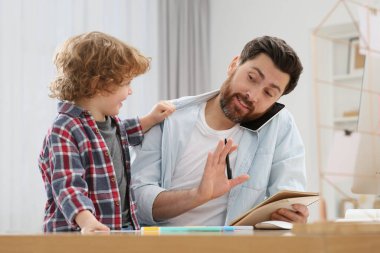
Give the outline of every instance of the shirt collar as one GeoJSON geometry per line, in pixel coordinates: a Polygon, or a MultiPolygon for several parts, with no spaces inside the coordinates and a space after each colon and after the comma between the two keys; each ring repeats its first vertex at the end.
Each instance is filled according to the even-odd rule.
{"type": "Polygon", "coordinates": [[[83,113],[88,113],[88,112],[72,103],[73,102],[64,101],[60,101],[58,104],[58,113],[61,113],[69,115],[73,117],[78,117],[83,113]]]}
{"type": "MultiPolygon", "coordinates": [[[[286,105],[276,102],[265,114],[258,118],[254,120],[242,123],[239,125],[252,131],[258,131],[265,125],[273,119],[286,105]]],[[[173,100],[172,101],[176,106],[177,111],[185,107],[193,104],[197,104],[201,103],[206,102],[219,94],[220,90],[215,90],[210,92],[195,96],[188,96],[173,100]]]]}

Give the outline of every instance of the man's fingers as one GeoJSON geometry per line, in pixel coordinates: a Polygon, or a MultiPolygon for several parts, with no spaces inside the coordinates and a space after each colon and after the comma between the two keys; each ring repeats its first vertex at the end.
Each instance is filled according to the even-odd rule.
{"type": "Polygon", "coordinates": [[[211,169],[212,165],[214,157],[212,153],[210,152],[209,151],[207,158],[205,167],[205,171],[208,171],[210,167],[211,169]]]}
{"type": "Polygon", "coordinates": [[[238,146],[236,145],[232,145],[231,150],[230,148],[229,154],[234,153],[232,152],[236,151],[238,146]]]}
{"type": "Polygon", "coordinates": [[[226,158],[227,154],[229,154],[232,147],[232,140],[230,139],[229,138],[227,142],[224,146],[219,156],[219,160],[218,163],[223,163],[224,165],[226,158]]]}
{"type": "Polygon", "coordinates": [[[276,212],[273,212],[271,215],[271,220],[277,220],[281,221],[292,222],[292,221],[281,215],[276,212]]]}
{"type": "Polygon", "coordinates": [[[302,214],[303,216],[308,217],[309,215],[309,211],[307,207],[307,206],[300,204],[293,204],[292,206],[295,210],[296,211],[302,214]]]}
{"type": "Polygon", "coordinates": [[[282,208],[276,211],[280,215],[293,222],[300,223],[306,223],[307,219],[302,213],[299,213],[296,211],[289,210],[289,209],[282,208]]]}
{"type": "Polygon", "coordinates": [[[232,188],[242,183],[243,183],[249,179],[249,175],[245,174],[244,174],[230,180],[229,181],[231,188],[232,188]]]}
{"type": "Polygon", "coordinates": [[[214,152],[213,166],[217,166],[219,162],[221,153],[224,147],[224,143],[223,141],[219,141],[215,151],[214,152]]]}

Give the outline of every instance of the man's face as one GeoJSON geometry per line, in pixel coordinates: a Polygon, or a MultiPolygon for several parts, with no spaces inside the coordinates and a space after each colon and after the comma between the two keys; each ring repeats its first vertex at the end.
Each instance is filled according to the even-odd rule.
{"type": "Polygon", "coordinates": [[[222,85],[220,93],[220,104],[225,116],[235,123],[239,123],[255,119],[263,115],[282,95],[288,83],[290,78],[288,74],[281,71],[276,67],[271,59],[266,54],[260,54],[255,58],[248,61],[241,65],[237,65],[238,58],[234,59],[230,66],[228,79],[222,85]]]}

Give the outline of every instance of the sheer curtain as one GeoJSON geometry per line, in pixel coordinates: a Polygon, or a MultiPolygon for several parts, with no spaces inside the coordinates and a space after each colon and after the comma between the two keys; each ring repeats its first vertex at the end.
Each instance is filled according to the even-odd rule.
{"type": "Polygon", "coordinates": [[[156,24],[157,14],[156,1],[142,0],[64,0],[0,0],[0,76],[1,98],[0,113],[2,117],[0,128],[0,184],[1,188],[0,221],[0,232],[26,232],[41,231],[44,205],[46,199],[42,180],[38,169],[37,160],[44,136],[56,114],[56,100],[48,98],[48,85],[55,75],[52,59],[56,47],[69,37],[81,33],[95,30],[105,32],[121,39],[135,46],[143,53],[153,58],[151,70],[148,74],[138,78],[133,82],[134,94],[129,98],[120,115],[123,118],[130,115],[138,115],[148,112],[153,104],[158,100],[157,75],[157,34],[156,27],[150,24],[156,24]]]}
{"type": "Polygon", "coordinates": [[[183,96],[198,94],[210,90],[209,67],[209,0],[162,0],[158,2],[158,11],[159,37],[158,41],[159,45],[158,56],[160,61],[159,68],[159,79],[160,97],[166,99],[171,99],[183,96]]]}

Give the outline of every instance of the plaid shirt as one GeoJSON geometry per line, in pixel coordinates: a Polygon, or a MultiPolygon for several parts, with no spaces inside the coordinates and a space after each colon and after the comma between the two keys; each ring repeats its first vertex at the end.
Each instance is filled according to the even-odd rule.
{"type": "MultiPolygon", "coordinates": [[[[106,144],[98,128],[94,119],[89,113],[69,102],[59,102],[58,107],[58,116],[45,138],[39,158],[39,166],[45,186],[48,200],[45,207],[44,232],[59,231],[75,231],[80,229],[74,220],[79,211],[88,210],[92,212],[98,221],[106,225],[111,229],[120,229],[122,221],[120,198],[116,177],[111,158],[106,144]]],[[[128,187],[127,201],[129,201],[131,219],[135,229],[140,229],[136,216],[136,207],[130,187],[130,158],[128,145],[139,145],[144,137],[138,118],[121,121],[117,117],[113,117],[117,125],[117,132],[120,136],[125,164],[128,187]]]]}

